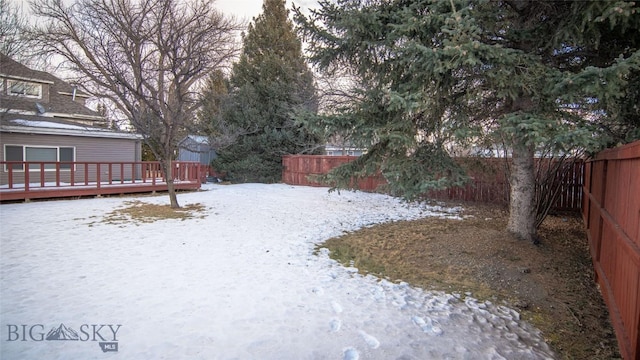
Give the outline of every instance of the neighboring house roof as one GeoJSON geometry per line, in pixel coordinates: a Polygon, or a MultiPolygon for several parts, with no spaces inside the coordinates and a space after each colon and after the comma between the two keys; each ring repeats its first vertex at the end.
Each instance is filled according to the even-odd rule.
{"type": "Polygon", "coordinates": [[[35,115],[52,118],[63,118],[88,121],[95,126],[107,126],[107,121],[98,113],[86,107],[85,102],[89,97],[89,95],[76,89],[72,85],[49,73],[31,69],[0,53],[0,78],[8,80],[26,81],[32,83],[41,84],[43,89],[41,98],[32,98],[16,96],[12,96],[4,92],[5,84],[0,91],[0,115],[9,114],[35,115]]]}
{"type": "Polygon", "coordinates": [[[108,121],[98,113],[86,107],[85,102],[89,95],[77,90],[70,84],[46,72],[31,69],[19,63],[0,53],[0,131],[7,133],[39,134],[107,138],[131,139],[136,140],[142,139],[142,135],[117,131],[107,128],[108,121]],[[35,94],[28,94],[22,86],[26,84],[32,88],[40,91],[35,94]],[[16,87],[25,93],[16,94],[16,87]]]}
{"type": "Polygon", "coordinates": [[[357,147],[352,145],[346,144],[331,144],[327,143],[326,145],[325,143],[325,148],[338,149],[348,149],[352,150],[355,149],[362,150],[366,150],[365,148],[357,147]]]}
{"type": "Polygon", "coordinates": [[[357,147],[350,144],[336,144],[328,143],[324,145],[325,152],[331,151],[334,152],[339,152],[343,151],[354,152],[366,153],[368,149],[360,147],[357,147]]]}

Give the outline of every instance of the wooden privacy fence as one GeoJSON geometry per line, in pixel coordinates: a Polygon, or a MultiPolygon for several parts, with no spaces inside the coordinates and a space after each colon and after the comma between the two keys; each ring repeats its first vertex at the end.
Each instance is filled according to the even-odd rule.
{"type": "MultiPolygon", "coordinates": [[[[358,158],[354,156],[334,156],[312,155],[288,155],[283,157],[283,182],[290,185],[297,185],[323,187],[328,185],[313,180],[315,176],[327,174],[332,169],[346,163],[358,158]]],[[[387,184],[383,177],[370,177],[359,181],[358,186],[361,190],[368,191],[375,191],[379,186],[387,184]]]]}
{"type": "Polygon", "coordinates": [[[582,213],[588,236],[591,254],[595,269],[596,277],[608,307],[623,358],[628,359],[640,359],[640,141],[622,147],[606,150],[600,153],[592,160],[586,163],[584,193],[584,201],[582,213]]]}
{"type": "MultiPolygon", "coordinates": [[[[432,199],[466,201],[501,204],[508,205],[509,197],[509,186],[504,170],[504,159],[494,158],[459,158],[459,163],[466,168],[472,180],[465,186],[430,192],[427,196],[432,199]]],[[[349,156],[290,155],[283,157],[283,182],[291,185],[328,186],[313,180],[313,176],[325,174],[332,169],[349,161],[353,161],[357,157],[349,156]]],[[[583,170],[584,164],[581,160],[572,164],[568,172],[562,179],[560,185],[560,194],[552,209],[556,211],[579,211],[582,202],[583,170]]],[[[381,185],[387,184],[385,179],[380,176],[376,176],[361,180],[358,185],[361,190],[374,191],[381,185]]]]}

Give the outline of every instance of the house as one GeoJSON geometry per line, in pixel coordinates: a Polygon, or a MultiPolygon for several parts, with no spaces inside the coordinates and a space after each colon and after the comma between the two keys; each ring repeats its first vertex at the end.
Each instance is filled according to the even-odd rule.
{"type": "Polygon", "coordinates": [[[367,150],[365,149],[349,145],[350,144],[333,144],[329,143],[324,146],[325,155],[330,156],[360,156],[366,153],[367,150]]]}
{"type": "MultiPolygon", "coordinates": [[[[33,70],[0,53],[0,161],[29,161],[48,162],[39,165],[31,164],[28,172],[40,173],[43,169],[49,182],[55,172],[56,166],[60,166],[60,170],[70,172],[75,165],[55,162],[105,162],[120,163],[141,161],[141,135],[109,129],[107,120],[103,116],[87,107],[86,102],[89,96],[68,83],[46,72],[33,70]]],[[[11,163],[13,180],[24,175],[24,164],[11,163]]],[[[0,185],[7,184],[9,173],[5,163],[0,170],[0,185]]],[[[127,174],[123,173],[116,175],[122,177],[136,177],[130,169],[127,174]]],[[[76,181],[83,175],[79,173],[76,181]]]]}

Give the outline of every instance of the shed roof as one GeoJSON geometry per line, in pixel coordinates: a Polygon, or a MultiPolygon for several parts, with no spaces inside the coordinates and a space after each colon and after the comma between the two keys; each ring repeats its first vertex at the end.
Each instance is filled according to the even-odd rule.
{"type": "Polygon", "coordinates": [[[209,145],[209,137],[200,135],[189,135],[180,141],[180,143],[186,142],[184,141],[190,140],[198,144],[207,145],[209,145]]]}

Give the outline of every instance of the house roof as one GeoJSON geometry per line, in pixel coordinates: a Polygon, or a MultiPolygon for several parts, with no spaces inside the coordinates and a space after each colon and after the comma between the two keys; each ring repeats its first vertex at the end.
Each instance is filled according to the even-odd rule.
{"type": "Polygon", "coordinates": [[[9,133],[37,134],[50,135],[58,135],[88,137],[141,140],[142,136],[139,134],[116,131],[110,129],[97,127],[85,126],[74,122],[64,121],[52,121],[48,118],[44,118],[36,116],[14,116],[4,116],[0,121],[0,132],[9,133]]]}
{"type": "Polygon", "coordinates": [[[84,104],[89,95],[77,90],[70,84],[49,73],[31,69],[0,53],[0,78],[12,80],[26,81],[43,85],[42,98],[29,98],[5,94],[4,89],[0,87],[0,132],[9,133],[39,134],[105,138],[113,138],[139,140],[143,137],[138,134],[116,131],[107,128],[108,121],[97,112],[87,108],[84,104]]]}
{"type": "Polygon", "coordinates": [[[0,101],[0,107],[6,112],[29,113],[44,115],[51,117],[74,118],[87,118],[97,122],[104,122],[106,125],[106,120],[98,113],[84,106],[85,100],[91,96],[76,89],[70,84],[53,75],[46,72],[31,69],[13,60],[0,52],[0,78],[28,81],[42,84],[49,87],[48,97],[40,99],[24,98],[20,97],[3,95],[0,101]]]}
{"type": "Polygon", "coordinates": [[[344,149],[349,150],[360,150],[364,151],[368,149],[362,147],[358,147],[350,144],[338,144],[326,143],[325,145],[325,149],[332,150],[340,150],[344,149]]]}

